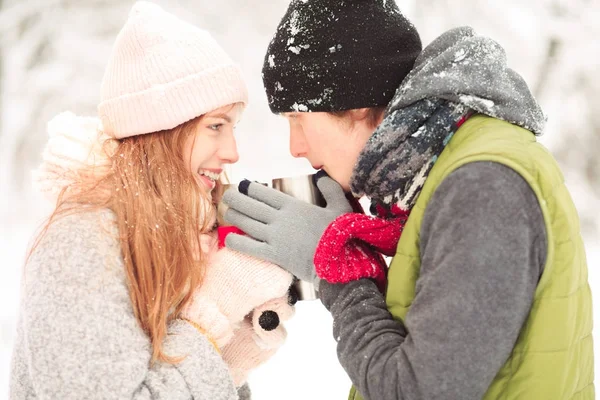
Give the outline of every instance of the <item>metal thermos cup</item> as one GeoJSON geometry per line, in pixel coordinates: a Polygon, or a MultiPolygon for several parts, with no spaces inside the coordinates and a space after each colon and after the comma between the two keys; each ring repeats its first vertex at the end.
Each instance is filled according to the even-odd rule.
{"type": "MultiPolygon", "coordinates": [[[[320,192],[313,183],[313,175],[304,175],[302,176],[288,177],[273,179],[272,184],[273,188],[303,201],[323,207],[327,204],[320,192]]],[[[296,280],[294,286],[300,300],[313,300],[318,298],[317,292],[313,284],[300,280],[296,280]]]]}

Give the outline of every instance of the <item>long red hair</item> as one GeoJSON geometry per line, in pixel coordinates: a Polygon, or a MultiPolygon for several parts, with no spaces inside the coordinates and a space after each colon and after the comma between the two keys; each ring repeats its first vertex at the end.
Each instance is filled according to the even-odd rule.
{"type": "Polygon", "coordinates": [[[163,352],[162,344],[166,335],[168,323],[176,317],[184,306],[191,298],[192,290],[200,284],[204,271],[200,248],[200,234],[209,232],[216,213],[215,205],[222,193],[222,185],[218,183],[211,196],[198,185],[189,167],[189,155],[184,154],[185,145],[202,117],[198,117],[172,129],[117,140],[111,139],[105,145],[111,148],[107,169],[101,173],[90,168],[70,172],[77,176],[73,183],[61,191],[55,209],[29,252],[31,254],[52,222],[62,216],[92,209],[111,209],[116,216],[119,237],[132,306],[139,324],[149,337],[152,344],[152,362],[158,360],[172,363],[178,361],[163,352]]]}

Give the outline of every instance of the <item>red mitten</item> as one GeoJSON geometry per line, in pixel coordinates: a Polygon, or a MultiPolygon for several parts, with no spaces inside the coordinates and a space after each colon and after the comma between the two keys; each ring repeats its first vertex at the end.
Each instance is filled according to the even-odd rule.
{"type": "Polygon", "coordinates": [[[328,226],[321,238],[314,257],[316,273],[320,278],[332,283],[344,283],[363,278],[374,278],[380,289],[384,291],[387,267],[383,258],[377,251],[387,255],[394,255],[402,230],[405,216],[387,220],[356,213],[349,213],[339,217],[328,226]]]}

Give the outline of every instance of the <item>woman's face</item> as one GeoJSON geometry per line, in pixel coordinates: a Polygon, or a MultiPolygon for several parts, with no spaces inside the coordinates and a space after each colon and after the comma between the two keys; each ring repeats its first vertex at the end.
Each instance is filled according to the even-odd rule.
{"type": "Polygon", "coordinates": [[[186,154],[190,154],[190,168],[198,183],[210,192],[215,186],[223,170],[223,165],[236,163],[239,159],[234,132],[235,126],[240,119],[242,108],[241,104],[232,104],[214,110],[203,115],[197,124],[195,132],[186,143],[186,154]]]}

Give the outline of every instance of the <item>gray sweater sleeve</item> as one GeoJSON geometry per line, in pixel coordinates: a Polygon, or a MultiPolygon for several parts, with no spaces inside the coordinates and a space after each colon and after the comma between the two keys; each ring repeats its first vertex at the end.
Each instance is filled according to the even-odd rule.
{"type": "Polygon", "coordinates": [[[527,317],[546,257],[546,237],[545,226],[537,198],[528,184],[514,171],[502,165],[488,162],[475,162],[459,168],[444,180],[433,195],[424,216],[420,238],[421,266],[414,301],[404,321],[395,321],[387,310],[384,298],[370,280],[358,280],[342,286],[321,282],[320,292],[323,304],[331,311],[334,321],[334,336],[338,342],[338,359],[364,398],[373,400],[410,399],[480,399],[511,352],[522,325],[527,317]]]}
{"type": "Polygon", "coordinates": [[[102,228],[99,220],[108,221],[100,212],[66,217],[55,222],[25,267],[24,286],[19,334],[22,338],[22,348],[17,350],[13,358],[13,378],[11,384],[11,398],[66,399],[163,399],[176,400],[201,399],[238,400],[238,395],[225,363],[207,339],[188,323],[177,320],[170,325],[164,344],[165,352],[172,356],[187,356],[177,365],[157,363],[150,367],[151,347],[149,339],[138,324],[130,302],[119,245],[107,232],[110,228],[102,228]]]}

